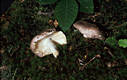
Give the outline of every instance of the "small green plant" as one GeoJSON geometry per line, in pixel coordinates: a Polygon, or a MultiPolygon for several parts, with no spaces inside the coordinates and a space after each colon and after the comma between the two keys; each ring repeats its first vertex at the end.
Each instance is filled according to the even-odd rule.
{"type": "Polygon", "coordinates": [[[94,11],[94,7],[93,0],[37,0],[41,3],[40,4],[44,5],[55,4],[56,2],[55,12],[56,13],[54,13],[57,20],[58,20],[59,26],[63,31],[67,31],[71,25],[72,25],[75,20],[77,16],[78,12],[93,13],[94,11]]]}
{"type": "Polygon", "coordinates": [[[105,41],[105,43],[114,48],[118,45],[116,45],[117,43],[117,39],[116,41],[115,37],[108,37],[105,41]]]}
{"type": "Polygon", "coordinates": [[[120,39],[118,42],[119,46],[125,48],[127,47],[127,39],[120,39]]]}

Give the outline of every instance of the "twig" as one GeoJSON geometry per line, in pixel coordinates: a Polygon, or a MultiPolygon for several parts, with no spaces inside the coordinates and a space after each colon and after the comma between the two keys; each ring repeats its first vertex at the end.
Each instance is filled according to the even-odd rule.
{"type": "Polygon", "coordinates": [[[113,57],[114,57],[114,56],[110,50],[109,48],[105,47],[105,50],[107,50],[110,56],[113,57]]]}
{"type": "Polygon", "coordinates": [[[47,12],[42,12],[40,11],[36,14],[41,15],[47,16],[51,17],[54,12],[55,11],[47,12]]]}
{"type": "Polygon", "coordinates": [[[16,80],[14,79],[17,72],[17,68],[16,68],[12,78],[12,80],[16,80]]]}
{"type": "Polygon", "coordinates": [[[82,60],[78,58],[79,63],[80,65],[84,65],[82,60]]]}
{"type": "Polygon", "coordinates": [[[101,56],[98,54],[91,59],[89,60],[91,61],[89,61],[80,68],[82,70],[92,61],[96,58],[100,58],[101,56]]]}

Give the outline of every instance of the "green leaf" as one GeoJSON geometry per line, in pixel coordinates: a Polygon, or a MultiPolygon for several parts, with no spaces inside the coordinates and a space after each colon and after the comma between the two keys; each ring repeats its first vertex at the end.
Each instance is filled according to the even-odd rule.
{"type": "Polygon", "coordinates": [[[56,2],[58,0],[36,0],[39,2],[43,5],[52,4],[56,2]]]}
{"type": "Polygon", "coordinates": [[[105,44],[106,43],[112,47],[114,47],[114,49],[117,45],[117,39],[116,41],[115,37],[109,37],[105,40],[105,44]]]}
{"type": "Polygon", "coordinates": [[[78,0],[80,4],[80,12],[91,13],[95,12],[94,11],[94,5],[93,0],[78,0]]]}
{"type": "Polygon", "coordinates": [[[78,6],[75,0],[61,0],[56,6],[55,11],[55,15],[58,21],[59,25],[62,29],[64,31],[68,30],[70,26],[71,26],[75,19],[77,15],[78,11],[78,6]]]}
{"type": "Polygon", "coordinates": [[[119,46],[125,48],[127,47],[127,39],[120,39],[118,42],[119,46]]]}

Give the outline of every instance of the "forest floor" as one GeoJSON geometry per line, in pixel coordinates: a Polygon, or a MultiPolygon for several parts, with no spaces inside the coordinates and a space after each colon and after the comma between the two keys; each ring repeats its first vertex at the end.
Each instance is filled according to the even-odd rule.
{"type": "Polygon", "coordinates": [[[34,54],[30,49],[30,43],[33,37],[45,30],[45,29],[54,28],[54,26],[50,25],[49,25],[48,21],[50,20],[54,20],[54,16],[47,16],[40,14],[37,13],[40,11],[44,12],[46,11],[50,11],[53,7],[53,5],[46,6],[42,6],[35,0],[18,0],[14,1],[10,8],[0,17],[0,30],[1,28],[0,37],[0,47],[1,62],[0,66],[1,76],[1,80],[127,80],[127,48],[125,48],[119,47],[118,42],[119,39],[127,39],[127,1],[115,0],[102,0],[102,2],[97,5],[95,5],[95,13],[93,14],[79,13],[77,19],[75,20],[84,20],[95,24],[101,28],[106,40],[90,39],[83,38],[82,34],[77,31],[72,27],[67,31],[65,33],[66,37],[67,35],[67,40],[68,44],[63,46],[57,46],[60,53],[58,57],[54,59],[53,55],[46,56],[42,58],[39,57],[34,54]]]}

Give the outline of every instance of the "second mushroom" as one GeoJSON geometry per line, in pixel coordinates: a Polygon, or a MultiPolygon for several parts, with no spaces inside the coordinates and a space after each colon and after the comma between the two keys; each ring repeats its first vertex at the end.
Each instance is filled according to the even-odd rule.
{"type": "Polygon", "coordinates": [[[94,38],[102,40],[104,40],[104,37],[103,37],[101,32],[98,27],[94,24],[91,24],[85,21],[80,21],[82,20],[78,21],[72,25],[74,26],[74,27],[81,32],[81,35],[82,33],[85,38],[93,38],[94,40],[94,38]]]}

